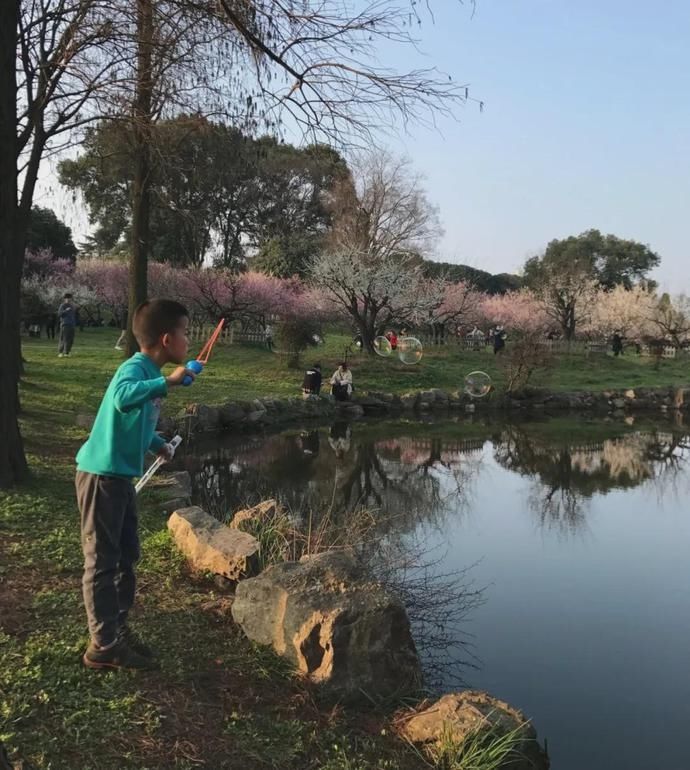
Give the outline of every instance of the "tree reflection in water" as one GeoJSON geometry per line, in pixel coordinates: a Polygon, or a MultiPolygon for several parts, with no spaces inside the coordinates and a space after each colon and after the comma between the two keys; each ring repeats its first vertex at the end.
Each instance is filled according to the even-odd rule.
{"type": "Polygon", "coordinates": [[[537,516],[541,526],[557,527],[565,533],[574,533],[585,528],[589,501],[596,494],[606,494],[613,489],[628,489],[647,483],[654,483],[660,496],[675,487],[675,482],[683,465],[687,461],[688,437],[684,433],[660,431],[638,432],[598,441],[567,442],[556,439],[545,440],[532,434],[527,426],[508,426],[494,441],[494,457],[499,464],[513,471],[532,478],[533,483],[528,499],[529,507],[537,516]]]}

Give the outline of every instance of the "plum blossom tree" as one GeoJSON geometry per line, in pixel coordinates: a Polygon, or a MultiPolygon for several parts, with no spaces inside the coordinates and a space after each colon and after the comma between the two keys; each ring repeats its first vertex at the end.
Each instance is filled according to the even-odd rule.
{"type": "Polygon", "coordinates": [[[628,289],[620,285],[609,291],[599,290],[594,297],[589,319],[582,329],[584,333],[594,336],[608,337],[618,330],[628,338],[640,339],[655,334],[655,328],[653,320],[656,314],[659,301],[646,286],[640,284],[628,289]]]}
{"type": "Polygon", "coordinates": [[[484,295],[469,284],[462,281],[453,283],[441,278],[427,279],[423,284],[424,291],[428,296],[428,303],[429,307],[426,318],[418,319],[430,329],[433,344],[444,344],[450,329],[476,323],[480,317],[482,302],[484,295]]]}
{"type": "Polygon", "coordinates": [[[554,323],[544,304],[538,296],[530,290],[525,289],[500,295],[484,295],[481,300],[481,314],[488,324],[501,324],[509,330],[513,330],[522,334],[544,334],[554,323]]]}

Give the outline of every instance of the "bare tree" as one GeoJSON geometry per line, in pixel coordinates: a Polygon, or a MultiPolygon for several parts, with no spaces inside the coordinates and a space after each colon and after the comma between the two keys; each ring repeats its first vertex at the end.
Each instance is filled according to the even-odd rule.
{"type": "Polygon", "coordinates": [[[0,76],[0,155],[1,159],[0,228],[0,362],[0,486],[9,486],[27,475],[27,466],[17,420],[19,408],[18,381],[21,371],[19,324],[20,285],[27,229],[40,164],[47,152],[54,152],[65,146],[74,129],[90,118],[87,108],[104,82],[117,78],[118,58],[114,53],[105,57],[104,47],[113,34],[115,14],[103,0],[41,0],[26,2],[8,0],[0,5],[2,72],[0,76]]]}
{"type": "Polygon", "coordinates": [[[546,312],[560,327],[566,340],[573,340],[580,325],[584,324],[589,318],[598,285],[578,263],[575,262],[569,265],[561,265],[545,269],[536,287],[536,292],[542,301],[546,312]]]}
{"type": "Polygon", "coordinates": [[[669,339],[676,345],[680,347],[690,335],[690,299],[684,293],[673,298],[665,293],[652,309],[651,318],[652,325],[656,327],[663,338],[669,339]]]}
{"type": "Polygon", "coordinates": [[[427,201],[419,176],[412,172],[409,162],[396,160],[390,156],[372,154],[358,159],[354,184],[341,186],[332,203],[336,212],[330,251],[317,257],[311,266],[311,277],[326,293],[337,308],[353,321],[362,336],[364,348],[373,353],[373,340],[386,326],[396,323],[424,320],[443,303],[445,283],[441,280],[425,280],[419,258],[420,254],[426,252],[440,232],[436,212],[427,201]]]}

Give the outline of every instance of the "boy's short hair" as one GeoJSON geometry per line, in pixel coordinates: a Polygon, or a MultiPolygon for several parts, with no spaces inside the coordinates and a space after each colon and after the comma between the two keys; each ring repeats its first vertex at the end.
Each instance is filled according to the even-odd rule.
{"type": "Polygon", "coordinates": [[[66,293],[63,295],[63,299],[72,299],[73,297],[74,296],[70,293],[66,293]]]}
{"type": "Polygon", "coordinates": [[[182,318],[190,316],[187,310],[180,302],[168,299],[155,299],[142,302],[136,309],[133,317],[132,328],[135,338],[141,347],[153,347],[164,334],[173,332],[178,326],[182,318]]]}

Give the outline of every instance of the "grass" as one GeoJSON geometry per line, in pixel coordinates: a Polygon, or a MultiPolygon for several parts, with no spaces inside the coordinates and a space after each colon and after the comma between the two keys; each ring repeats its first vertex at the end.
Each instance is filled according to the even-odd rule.
{"type": "MultiPolygon", "coordinates": [[[[80,594],[81,551],[73,488],[74,454],[87,433],[75,425],[74,414],[94,411],[121,357],[113,347],[116,331],[88,330],[78,334],[73,357],[58,360],[53,342],[30,340],[25,343],[26,375],[22,385],[22,426],[33,477],[23,488],[0,494],[0,738],[15,756],[42,770],[126,770],[214,768],[323,768],[327,770],[380,770],[428,767],[427,763],[390,732],[386,715],[353,713],[317,703],[317,692],[293,676],[281,659],[247,641],[230,619],[228,596],[215,592],[212,584],[189,574],[166,531],[154,491],[146,492],[141,502],[140,525],[143,554],[135,625],[160,651],[162,670],[156,674],[94,674],[81,668],[80,657],[87,640],[80,594]]],[[[209,366],[192,389],[175,389],[165,409],[176,411],[191,400],[210,403],[266,395],[286,396],[298,394],[302,372],[286,370],[280,358],[259,347],[220,348],[209,366]]],[[[357,388],[398,392],[433,387],[456,389],[467,372],[481,367],[500,383],[500,373],[490,353],[459,353],[453,348],[426,354],[419,367],[406,367],[394,360],[356,358],[352,361],[357,388]]],[[[632,358],[593,361],[563,360],[543,384],[559,389],[654,386],[685,381],[685,361],[664,362],[658,373],[647,360],[632,358]]],[[[318,354],[327,372],[336,365],[348,340],[332,334],[318,354]]]]}
{"type": "MultiPolygon", "coordinates": [[[[73,356],[68,359],[57,359],[54,344],[45,340],[25,340],[24,353],[30,365],[29,378],[25,387],[25,402],[32,414],[58,409],[70,413],[95,410],[105,387],[121,359],[121,354],[112,349],[117,331],[105,329],[87,329],[77,335],[73,356]],[[54,387],[62,389],[59,403],[54,397],[54,387]]],[[[259,346],[237,345],[217,348],[209,365],[191,389],[175,388],[167,400],[169,410],[177,410],[189,402],[219,403],[271,395],[279,397],[295,396],[300,393],[302,370],[288,370],[283,359],[259,346]]],[[[474,370],[487,371],[499,389],[504,379],[499,360],[489,351],[460,351],[453,345],[434,349],[427,348],[420,364],[406,367],[395,358],[370,357],[359,353],[349,358],[357,391],[381,391],[399,393],[436,387],[452,391],[463,387],[464,376],[474,370]]],[[[588,358],[576,355],[560,357],[552,369],[536,377],[534,383],[556,391],[597,390],[644,387],[658,387],[685,384],[690,380],[690,360],[684,356],[663,361],[657,371],[652,359],[629,354],[621,357],[605,356],[588,358]]],[[[325,345],[303,355],[304,364],[320,359],[326,377],[335,369],[349,342],[344,335],[328,334],[325,345]]]]}

